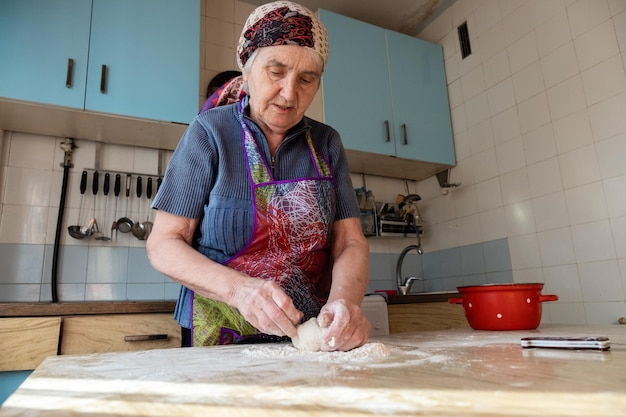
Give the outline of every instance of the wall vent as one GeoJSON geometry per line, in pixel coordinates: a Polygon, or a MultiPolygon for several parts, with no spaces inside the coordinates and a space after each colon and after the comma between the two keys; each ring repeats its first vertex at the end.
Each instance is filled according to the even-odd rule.
{"type": "Polygon", "coordinates": [[[467,20],[457,27],[459,40],[462,56],[462,60],[471,54],[471,48],[469,35],[468,31],[467,20]]]}

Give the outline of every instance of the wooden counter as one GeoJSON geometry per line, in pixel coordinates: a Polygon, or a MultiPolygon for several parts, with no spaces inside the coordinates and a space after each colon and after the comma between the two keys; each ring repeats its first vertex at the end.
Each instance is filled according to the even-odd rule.
{"type": "Polygon", "coordinates": [[[111,416],[183,416],[187,415],[216,416],[371,416],[375,415],[484,416],[624,416],[626,408],[626,326],[589,327],[552,325],[533,331],[489,332],[459,329],[394,335],[374,340],[364,347],[351,352],[305,353],[297,351],[289,344],[276,344],[159,350],[48,358],[0,408],[0,417],[19,416],[90,416],[95,414],[111,416]],[[530,335],[557,336],[609,335],[613,344],[610,351],[578,351],[520,348],[520,338],[530,335]]]}

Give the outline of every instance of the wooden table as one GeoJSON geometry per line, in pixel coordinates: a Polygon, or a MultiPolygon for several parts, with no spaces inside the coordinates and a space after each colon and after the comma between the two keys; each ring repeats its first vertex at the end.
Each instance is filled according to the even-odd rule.
{"type": "Polygon", "coordinates": [[[301,353],[288,344],[277,344],[158,350],[78,356],[60,356],[47,358],[0,409],[0,416],[208,416],[361,416],[380,415],[403,416],[626,416],[626,326],[591,327],[546,325],[535,331],[489,332],[462,329],[403,334],[372,340],[372,344],[352,352],[316,353],[301,353]],[[611,351],[577,351],[550,349],[522,349],[520,343],[521,337],[532,336],[609,336],[612,343],[611,351]]]}

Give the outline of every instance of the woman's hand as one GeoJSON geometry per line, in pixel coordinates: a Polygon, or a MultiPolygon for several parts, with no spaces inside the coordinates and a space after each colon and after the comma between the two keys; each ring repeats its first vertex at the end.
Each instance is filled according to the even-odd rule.
{"type": "Polygon", "coordinates": [[[363,345],[367,342],[371,328],[371,324],[363,314],[359,305],[353,304],[349,304],[344,300],[339,299],[327,304],[321,309],[317,319],[320,326],[327,329],[322,340],[322,351],[347,351],[363,345]]]}
{"type": "Polygon", "coordinates": [[[236,307],[248,322],[261,332],[272,335],[293,337],[297,336],[296,326],[302,319],[303,313],[296,309],[292,301],[280,286],[274,282],[256,278],[244,277],[233,287],[231,298],[228,303],[236,307]]]}

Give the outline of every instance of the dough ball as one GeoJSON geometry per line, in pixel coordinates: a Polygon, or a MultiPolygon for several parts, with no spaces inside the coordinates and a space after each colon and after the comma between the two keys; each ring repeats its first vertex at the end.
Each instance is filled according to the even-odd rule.
{"type": "Polygon", "coordinates": [[[305,351],[317,352],[321,350],[322,340],[326,331],[326,329],[321,328],[318,324],[316,318],[312,318],[297,327],[298,335],[292,339],[293,344],[298,350],[305,351]]]}

